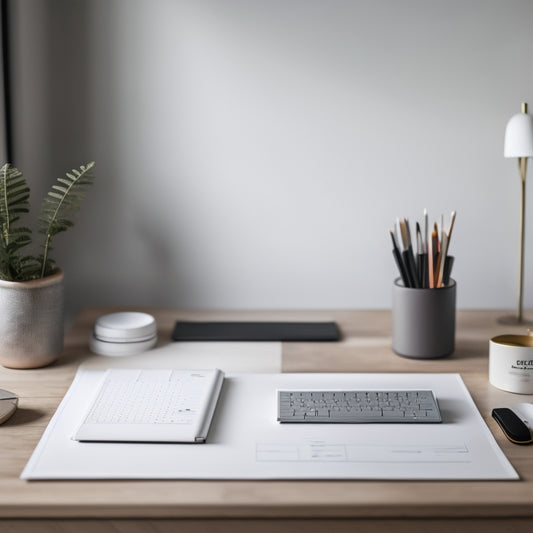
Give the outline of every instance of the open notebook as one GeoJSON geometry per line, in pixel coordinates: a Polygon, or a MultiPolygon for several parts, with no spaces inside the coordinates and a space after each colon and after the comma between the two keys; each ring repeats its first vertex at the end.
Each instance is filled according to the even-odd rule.
{"type": "Polygon", "coordinates": [[[106,371],[92,403],[74,437],[78,441],[166,442],[204,442],[206,438],[224,378],[223,372],[217,369],[194,371],[185,370],[135,369],[111,369],[106,371]]]}

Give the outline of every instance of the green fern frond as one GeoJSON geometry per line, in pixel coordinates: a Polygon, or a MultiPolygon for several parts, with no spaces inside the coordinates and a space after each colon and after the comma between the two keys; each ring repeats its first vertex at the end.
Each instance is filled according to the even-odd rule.
{"type": "Polygon", "coordinates": [[[19,280],[20,255],[19,250],[31,242],[31,230],[26,227],[16,227],[15,223],[20,219],[21,214],[29,212],[29,189],[21,172],[8,164],[4,164],[0,170],[0,278],[8,280],[19,280]]]}
{"type": "Polygon", "coordinates": [[[11,230],[14,223],[19,220],[20,214],[29,212],[29,189],[21,172],[8,164],[4,164],[0,170],[0,223],[3,243],[6,247],[11,237],[11,230]]]}
{"type": "Polygon", "coordinates": [[[44,256],[41,254],[37,256],[32,255],[23,257],[21,259],[19,267],[21,279],[28,280],[37,279],[42,277],[42,265],[45,263],[44,276],[48,276],[54,274],[58,269],[54,259],[48,258],[45,262],[44,256]]]}
{"type": "Polygon", "coordinates": [[[84,198],[89,187],[94,182],[94,176],[92,172],[94,165],[94,161],[86,165],[66,173],[66,177],[59,178],[49,191],[42,204],[39,219],[39,232],[45,235],[46,239],[43,247],[44,251],[42,256],[41,277],[43,277],[51,267],[48,257],[51,239],[57,234],[66,230],[74,224],[72,218],[78,210],[81,202],[84,198]]]}

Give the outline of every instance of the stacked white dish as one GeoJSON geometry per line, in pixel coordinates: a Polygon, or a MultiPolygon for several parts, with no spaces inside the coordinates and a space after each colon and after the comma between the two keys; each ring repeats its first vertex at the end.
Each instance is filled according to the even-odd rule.
{"type": "Polygon", "coordinates": [[[121,356],[141,353],[155,346],[157,342],[157,326],[154,317],[146,313],[134,312],[120,312],[100,316],[95,323],[93,333],[90,339],[90,348],[92,352],[102,355],[111,356],[121,356]]]}

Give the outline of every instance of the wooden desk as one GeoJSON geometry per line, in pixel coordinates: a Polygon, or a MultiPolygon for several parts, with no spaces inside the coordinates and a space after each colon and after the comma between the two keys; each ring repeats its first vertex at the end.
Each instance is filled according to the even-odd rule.
{"type": "Polygon", "coordinates": [[[516,446],[507,441],[489,414],[492,408],[526,401],[533,402],[533,396],[514,395],[494,388],[488,383],[488,339],[503,332],[524,332],[524,328],[499,326],[496,320],[503,312],[489,311],[458,311],[456,353],[446,359],[430,361],[409,360],[395,355],[390,348],[390,311],[220,312],[191,312],[145,309],[156,317],[162,342],[166,342],[176,318],[244,320],[337,320],[345,339],[338,343],[284,343],[283,348],[283,372],[460,372],[486,422],[522,479],[516,482],[260,481],[163,481],[25,482],[18,478],[56,408],[70,384],[79,363],[91,356],[88,350],[88,336],[96,317],[110,309],[91,309],[83,311],[67,336],[63,355],[54,366],[35,370],[12,370],[0,368],[0,386],[20,395],[20,408],[13,418],[0,428],[0,532],[75,530],[81,532],[178,531],[184,532],[259,531],[297,531],[304,527],[310,533],[332,529],[344,531],[375,532],[388,527],[395,532],[411,531],[429,527],[432,531],[471,530],[500,531],[507,528],[533,525],[533,446],[516,446]]]}

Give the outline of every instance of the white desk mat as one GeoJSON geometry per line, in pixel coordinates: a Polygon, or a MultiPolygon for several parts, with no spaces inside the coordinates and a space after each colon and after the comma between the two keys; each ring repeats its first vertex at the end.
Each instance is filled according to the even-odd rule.
{"type": "Polygon", "coordinates": [[[71,439],[91,401],[103,372],[81,369],[49,425],[21,476],[26,479],[344,479],[419,480],[518,480],[518,475],[500,449],[476,408],[459,374],[227,374],[206,444],[80,443],[71,439]],[[432,389],[437,396],[443,417],[442,424],[279,424],[276,420],[277,403],[276,392],[279,388],[376,389],[432,389]]]}

